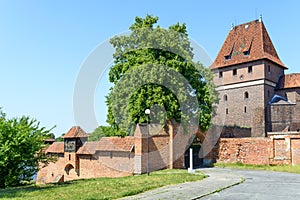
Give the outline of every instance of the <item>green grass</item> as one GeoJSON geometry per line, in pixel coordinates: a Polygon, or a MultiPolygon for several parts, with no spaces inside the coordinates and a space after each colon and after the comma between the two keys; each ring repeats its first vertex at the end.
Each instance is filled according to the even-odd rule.
{"type": "Polygon", "coordinates": [[[187,173],[187,170],[162,170],[151,173],[148,175],[131,176],[118,178],[103,178],[79,180],[67,182],[60,184],[50,184],[42,186],[31,186],[0,189],[0,198],[3,199],[66,199],[113,199],[133,195],[152,189],[168,185],[176,184],[201,180],[206,177],[203,173],[191,174],[187,173]]]}
{"type": "Polygon", "coordinates": [[[238,163],[218,163],[214,164],[215,167],[219,167],[223,168],[225,167],[239,169],[243,169],[260,170],[275,171],[279,172],[283,172],[296,173],[300,174],[300,165],[293,165],[295,166],[289,165],[254,165],[238,163]]]}

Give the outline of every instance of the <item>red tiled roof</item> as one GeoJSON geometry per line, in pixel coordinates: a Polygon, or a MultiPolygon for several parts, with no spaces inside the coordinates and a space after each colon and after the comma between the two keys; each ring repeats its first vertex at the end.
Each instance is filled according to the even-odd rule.
{"type": "Polygon", "coordinates": [[[281,61],[276,51],[265,27],[263,23],[258,20],[255,20],[250,22],[239,25],[232,28],[227,37],[223,45],[214,62],[210,67],[212,69],[222,68],[227,66],[263,59],[267,59],[275,63],[284,68],[287,68],[281,61]],[[229,56],[231,58],[226,59],[225,56],[229,56]]]}
{"type": "Polygon", "coordinates": [[[49,146],[46,150],[46,153],[64,153],[64,142],[55,142],[49,146]]]}
{"type": "Polygon", "coordinates": [[[300,87],[300,73],[295,73],[293,74],[287,74],[280,79],[278,84],[278,88],[280,89],[295,88],[300,87]]]}
{"type": "Polygon", "coordinates": [[[64,138],[79,138],[88,137],[89,135],[82,129],[80,128],[82,127],[76,126],[72,127],[64,136],[61,137],[64,138]]]}
{"type": "Polygon", "coordinates": [[[132,149],[134,145],[134,137],[129,136],[127,137],[122,138],[120,137],[102,137],[100,141],[92,142],[88,142],[84,143],[84,145],[78,149],[77,153],[80,154],[95,154],[97,150],[98,151],[123,151],[128,152],[132,151],[132,149]]]}
{"type": "Polygon", "coordinates": [[[48,138],[43,140],[45,141],[43,142],[53,142],[57,141],[53,138],[48,138]]]}

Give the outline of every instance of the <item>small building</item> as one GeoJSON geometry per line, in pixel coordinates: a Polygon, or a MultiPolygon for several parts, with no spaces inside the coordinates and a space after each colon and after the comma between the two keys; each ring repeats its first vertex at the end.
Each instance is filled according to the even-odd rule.
{"type": "Polygon", "coordinates": [[[47,183],[60,182],[78,179],[104,177],[116,177],[127,176],[135,174],[141,174],[161,169],[170,168],[184,168],[184,153],[187,147],[188,143],[192,136],[191,134],[184,134],[177,129],[166,131],[161,125],[150,124],[148,129],[146,124],[137,125],[134,136],[120,137],[103,137],[98,141],[88,141],[88,134],[78,126],[72,127],[63,138],[65,142],[55,142],[46,149],[46,153],[50,156],[57,158],[56,162],[52,162],[45,166],[41,166],[37,176],[37,184],[47,183]]]}

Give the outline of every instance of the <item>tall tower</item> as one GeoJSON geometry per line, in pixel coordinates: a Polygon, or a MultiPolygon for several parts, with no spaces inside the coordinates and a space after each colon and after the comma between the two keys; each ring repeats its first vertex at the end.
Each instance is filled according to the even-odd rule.
{"type": "Polygon", "coordinates": [[[266,125],[269,116],[266,109],[269,101],[272,97],[277,83],[280,76],[284,75],[284,70],[288,68],[282,63],[275,49],[261,18],[260,19],[232,27],[223,45],[214,62],[210,67],[214,75],[214,82],[219,93],[219,103],[217,106],[217,114],[213,121],[214,124],[218,125],[248,127],[251,128],[251,133],[252,137],[263,137],[269,129],[269,125],[266,125]]]}

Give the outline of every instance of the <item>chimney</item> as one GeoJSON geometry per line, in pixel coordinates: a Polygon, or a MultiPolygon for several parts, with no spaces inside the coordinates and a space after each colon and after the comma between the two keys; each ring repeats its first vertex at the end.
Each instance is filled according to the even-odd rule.
{"type": "Polygon", "coordinates": [[[259,22],[262,22],[262,15],[260,15],[259,20],[259,22]]]}

